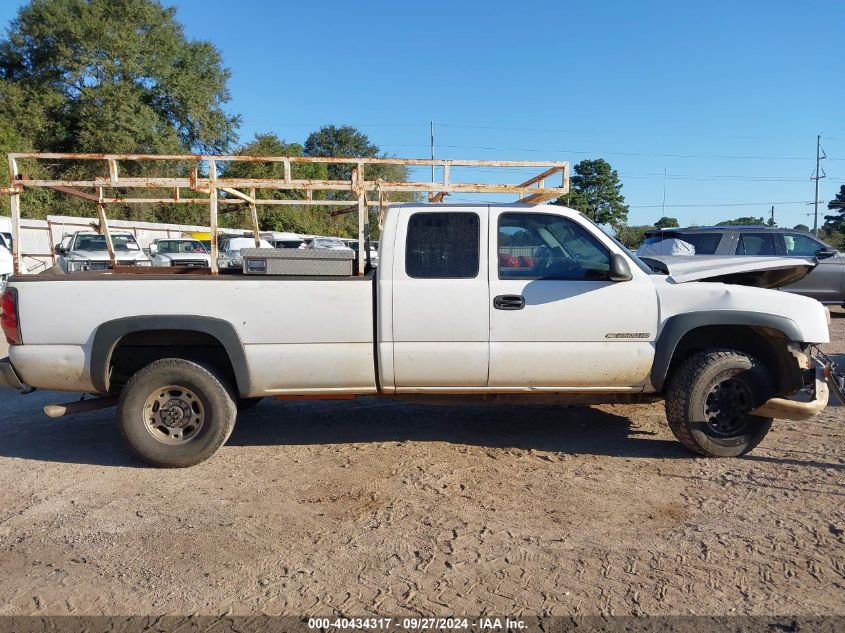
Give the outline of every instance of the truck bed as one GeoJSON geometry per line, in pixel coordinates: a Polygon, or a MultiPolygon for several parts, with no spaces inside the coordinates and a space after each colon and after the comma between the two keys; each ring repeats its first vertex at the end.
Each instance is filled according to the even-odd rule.
{"type": "Polygon", "coordinates": [[[19,311],[24,345],[11,347],[10,357],[25,382],[46,388],[81,391],[97,391],[90,376],[92,348],[98,330],[112,321],[165,315],[217,319],[231,323],[243,348],[250,381],[249,394],[264,394],[316,391],[367,393],[376,391],[374,352],[373,274],[361,277],[192,276],[80,273],[56,275],[30,275],[14,277],[14,284],[19,290],[19,311]]]}

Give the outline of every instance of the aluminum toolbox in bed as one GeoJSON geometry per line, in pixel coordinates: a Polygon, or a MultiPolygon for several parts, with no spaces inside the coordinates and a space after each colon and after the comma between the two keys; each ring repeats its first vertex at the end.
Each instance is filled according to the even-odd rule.
{"type": "Polygon", "coordinates": [[[318,276],[351,276],[353,272],[353,260],[355,255],[353,250],[306,249],[284,249],[250,248],[241,250],[244,274],[257,275],[318,276]]]}

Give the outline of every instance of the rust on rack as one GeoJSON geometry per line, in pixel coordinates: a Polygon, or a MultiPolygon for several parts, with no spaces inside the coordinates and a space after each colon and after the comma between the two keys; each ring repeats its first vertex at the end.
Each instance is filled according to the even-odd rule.
{"type": "MultiPolygon", "coordinates": [[[[8,154],[11,187],[0,188],[0,193],[9,195],[12,220],[14,273],[22,273],[20,246],[21,195],[28,189],[44,188],[95,203],[101,228],[111,244],[106,209],[111,204],[199,204],[208,206],[211,241],[211,274],[217,273],[217,239],[219,214],[247,207],[257,246],[260,240],[258,206],[298,206],[343,207],[329,212],[332,217],[358,211],[358,273],[364,272],[364,248],[368,209],[377,206],[382,217],[389,193],[425,193],[432,204],[441,203],[447,195],[457,193],[516,194],[520,202],[534,205],[569,193],[569,162],[442,159],[232,155],[65,153],[16,152],[8,154]],[[20,170],[21,161],[44,161],[84,161],[103,164],[102,175],[84,179],[28,178],[20,170]],[[517,184],[497,182],[455,182],[450,175],[455,167],[470,168],[533,168],[544,169],[538,176],[517,184]],[[442,179],[398,181],[368,180],[369,167],[379,165],[440,168],[442,179]],[[221,164],[238,163],[283,163],[283,178],[225,178],[225,170],[217,173],[221,164]],[[299,179],[292,176],[291,164],[320,164],[344,166],[351,173],[348,179],[299,179]],[[173,176],[121,176],[120,162],[147,162],[159,164],[159,172],[174,171],[173,176]],[[255,197],[258,190],[296,191],[305,193],[303,198],[263,199],[255,197]],[[167,190],[157,197],[136,197],[117,190],[167,190]],[[547,186],[545,181],[557,174],[561,175],[559,186],[547,186]],[[331,199],[314,198],[315,192],[335,192],[331,199]],[[202,197],[184,197],[182,189],[202,197]],[[377,192],[372,201],[367,194],[377,192]]],[[[109,248],[111,260],[114,264],[113,248],[109,248]]]]}

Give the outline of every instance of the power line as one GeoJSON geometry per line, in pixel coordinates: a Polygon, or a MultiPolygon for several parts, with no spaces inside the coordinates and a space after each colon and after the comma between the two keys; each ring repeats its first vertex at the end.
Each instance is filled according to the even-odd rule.
{"type": "MultiPolygon", "coordinates": [[[[756,182],[806,182],[806,177],[782,176],[742,176],[729,174],[715,175],[671,174],[666,174],[665,178],[669,180],[708,181],[715,181],[726,180],[756,182]]],[[[531,168],[505,167],[494,170],[468,167],[463,169],[472,170],[472,173],[495,173],[510,172],[516,174],[528,174],[531,168]]],[[[642,179],[663,179],[665,175],[661,172],[638,174],[624,172],[618,172],[619,178],[642,179]]],[[[827,176],[830,182],[845,182],[845,178],[827,176]]],[[[459,168],[453,168],[453,174],[457,172],[459,168]]]]}
{"type": "MultiPolygon", "coordinates": [[[[688,204],[682,203],[673,203],[669,205],[670,209],[674,207],[681,207],[685,208],[698,207],[704,208],[711,207],[738,207],[749,206],[772,205],[802,205],[811,204],[811,201],[765,201],[761,202],[727,203],[692,203],[688,204]]],[[[631,208],[661,208],[662,205],[658,204],[656,205],[627,205],[631,208]]]]}
{"type": "MultiPolygon", "coordinates": [[[[461,145],[439,144],[440,147],[459,149],[472,149],[490,151],[551,152],[588,155],[614,155],[636,157],[653,157],[689,159],[710,158],[729,160],[767,160],[790,161],[804,161],[808,157],[790,156],[731,155],[709,154],[646,153],[637,152],[591,151],[577,150],[561,148],[529,148],[461,145]]],[[[845,159],[830,159],[834,160],[845,160],[845,159]]]]}

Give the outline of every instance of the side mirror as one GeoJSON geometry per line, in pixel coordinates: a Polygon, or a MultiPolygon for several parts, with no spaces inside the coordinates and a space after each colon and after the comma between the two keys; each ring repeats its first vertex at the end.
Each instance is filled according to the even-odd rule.
{"type": "Polygon", "coordinates": [[[151,243],[148,248],[149,254],[153,255],[157,254],[158,250],[157,244],[153,243],[151,243]]]}
{"type": "Polygon", "coordinates": [[[632,280],[632,275],[629,265],[625,257],[619,254],[613,254],[610,256],[609,269],[609,280],[616,282],[622,282],[632,280]]]}
{"type": "Polygon", "coordinates": [[[57,255],[66,255],[68,250],[59,244],[56,244],[54,248],[54,253],[57,255]]]}
{"type": "Polygon", "coordinates": [[[838,250],[828,247],[823,247],[816,252],[816,257],[819,259],[824,259],[832,257],[838,254],[838,250]]]}

